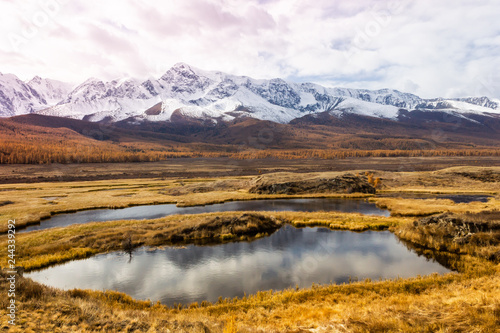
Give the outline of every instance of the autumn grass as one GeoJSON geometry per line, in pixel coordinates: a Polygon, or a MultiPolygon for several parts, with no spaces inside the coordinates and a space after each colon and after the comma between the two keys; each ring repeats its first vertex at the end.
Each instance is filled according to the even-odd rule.
{"type": "Polygon", "coordinates": [[[368,200],[375,203],[380,208],[387,209],[395,216],[426,216],[445,212],[460,213],[465,213],[470,212],[475,213],[487,210],[500,209],[500,199],[495,197],[489,199],[485,203],[476,201],[468,203],[456,203],[449,199],[412,199],[393,197],[395,198],[387,198],[379,197],[377,198],[371,198],[368,200]]]}
{"type": "Polygon", "coordinates": [[[249,187],[247,178],[241,177],[230,179],[162,180],[133,180],[125,182],[118,180],[83,182],[53,183],[47,183],[12,185],[0,185],[0,202],[10,202],[0,206],[0,233],[6,233],[8,220],[15,219],[18,228],[38,223],[56,214],[68,213],[92,209],[114,209],[140,205],[173,204],[182,207],[221,203],[229,201],[284,198],[363,198],[371,196],[363,193],[339,193],[313,194],[297,196],[283,195],[262,195],[250,193],[244,188],[249,187]]]}
{"type": "MultiPolygon", "coordinates": [[[[63,291],[43,286],[28,279],[21,279],[20,296],[21,304],[19,324],[12,332],[58,332],[77,331],[86,332],[109,331],[176,332],[405,332],[463,331],[494,332],[500,324],[500,266],[472,253],[459,256],[449,254],[450,264],[458,273],[379,281],[368,280],[340,285],[314,285],[310,288],[278,291],[265,291],[235,299],[222,299],[215,303],[204,302],[182,307],[168,307],[149,301],[138,301],[125,294],[113,291],[72,290],[63,291]]],[[[177,216],[145,221],[118,221],[80,225],[21,234],[17,240],[23,249],[19,259],[29,270],[43,264],[47,255],[59,252],[63,261],[68,248],[84,251],[87,247],[98,252],[120,249],[122,239],[130,234],[136,245],[156,246],[154,235],[158,232],[176,232],[199,225],[217,216],[224,217],[240,216],[241,213],[226,213],[177,216]]],[[[344,223],[343,229],[364,227],[369,229],[390,228],[397,233],[412,225],[410,218],[367,216],[343,213],[262,212],[294,225],[305,226],[330,226],[344,223]]],[[[6,312],[2,306],[0,313],[6,312]]]]}
{"type": "Polygon", "coordinates": [[[277,217],[283,219],[295,227],[326,227],[335,230],[358,231],[374,230],[375,231],[385,230],[412,221],[409,218],[395,217],[370,216],[357,213],[319,212],[281,212],[273,214],[277,217]]]}
{"type": "MultiPolygon", "coordinates": [[[[301,174],[286,172],[281,172],[252,177],[248,176],[236,177],[187,179],[146,179],[45,183],[0,185],[0,233],[5,233],[8,219],[15,219],[18,227],[35,224],[55,214],[102,208],[123,208],[137,205],[166,204],[170,203],[180,206],[190,206],[211,204],[239,200],[251,200],[281,198],[366,198],[372,195],[356,193],[322,193],[303,195],[261,195],[247,192],[257,182],[283,182],[294,180],[326,178],[339,176],[344,172],[324,172],[301,174]]],[[[486,182],[463,176],[466,172],[480,174],[486,172],[500,173],[500,168],[457,167],[430,172],[371,172],[382,181],[379,192],[400,193],[458,193],[497,194],[499,190],[498,183],[486,182]]],[[[500,206],[498,197],[486,207],[478,203],[473,205],[455,204],[447,200],[427,201],[392,198],[376,198],[376,203],[391,210],[395,215],[427,215],[448,210],[456,212],[475,211],[494,208],[500,206]]],[[[350,173],[365,174],[365,170],[357,170],[350,173]]]]}
{"type": "MultiPolygon", "coordinates": [[[[19,290],[21,303],[19,325],[11,332],[61,332],[74,331],[89,332],[106,331],[177,332],[402,332],[464,331],[494,332],[500,323],[500,302],[497,296],[500,292],[500,267],[475,255],[449,256],[460,273],[380,281],[365,281],[340,285],[316,285],[308,289],[275,291],[264,291],[237,299],[224,299],[214,303],[204,302],[180,308],[171,308],[147,301],[137,301],[125,294],[112,291],[71,290],[63,291],[43,286],[28,279],[22,279],[19,290]]],[[[30,256],[60,248],[68,241],[74,244],[85,244],[84,238],[93,238],[92,232],[101,232],[105,238],[99,245],[108,244],[108,239],[114,239],[114,230],[120,234],[140,229],[145,237],[157,227],[174,230],[180,225],[200,223],[201,216],[187,216],[172,216],[158,220],[142,221],[120,221],[105,223],[97,223],[36,232],[19,235],[20,244],[29,245],[30,256]]],[[[403,228],[411,222],[402,218],[370,217],[354,214],[312,213],[286,213],[275,214],[277,218],[313,225],[330,217],[329,223],[346,218],[355,223],[375,223],[385,221],[392,228],[403,228]]],[[[215,214],[203,214],[206,219],[215,214]]],[[[236,213],[222,213],[230,217],[236,213]]],[[[3,316],[5,311],[2,305],[0,312],[3,316]]]]}
{"type": "MultiPolygon", "coordinates": [[[[489,173],[494,177],[500,179],[500,166],[481,167],[467,166],[461,167],[451,167],[433,171],[383,171],[375,169],[356,169],[348,171],[347,173],[363,175],[370,174],[373,179],[380,178],[380,183],[377,189],[377,193],[434,194],[500,194],[500,190],[498,186],[498,181],[487,181],[480,176],[489,173]],[[471,176],[478,176],[472,179],[471,176]]],[[[346,172],[319,172],[300,174],[289,172],[279,172],[275,173],[270,173],[254,178],[255,179],[261,178],[264,183],[296,181],[307,179],[332,178],[345,173],[346,172]]]]}
{"type": "MultiPolygon", "coordinates": [[[[98,222],[17,234],[16,241],[17,245],[17,264],[24,266],[26,270],[38,269],[52,265],[111,251],[121,250],[124,241],[130,237],[134,247],[172,244],[172,239],[177,240],[181,237],[187,237],[187,233],[198,228],[202,233],[204,225],[216,218],[236,218],[253,212],[223,212],[191,215],[174,215],[152,220],[138,220],[98,222]]],[[[339,230],[363,231],[368,229],[375,230],[384,230],[408,222],[410,219],[373,216],[366,216],[358,213],[318,212],[313,213],[297,212],[259,212],[259,215],[274,218],[297,227],[314,226],[321,226],[339,230]]],[[[220,235],[198,233],[195,238],[187,238],[186,241],[193,242],[202,240],[217,242],[233,240],[249,240],[245,237],[237,238],[227,230],[221,230],[220,235]]],[[[0,248],[7,245],[7,238],[4,234],[0,239],[0,248]]],[[[0,264],[6,267],[6,256],[0,264]]]]}
{"type": "Polygon", "coordinates": [[[440,221],[437,223],[430,223],[427,221],[416,221],[412,223],[401,224],[395,231],[396,235],[401,239],[425,248],[448,253],[465,254],[486,259],[500,264],[500,211],[494,210],[477,213],[457,214],[445,214],[433,217],[434,221],[440,221]]]}
{"type": "MultiPolygon", "coordinates": [[[[340,285],[316,285],[306,289],[275,291],[263,291],[237,299],[223,299],[216,303],[202,302],[183,307],[171,308],[148,301],[138,301],[125,294],[112,291],[73,290],[63,291],[41,285],[28,279],[19,277],[18,298],[21,306],[18,310],[19,319],[17,327],[1,327],[13,332],[99,332],[103,331],[172,332],[462,332],[496,332],[500,326],[500,264],[487,258],[498,249],[493,243],[451,244],[434,229],[422,234],[412,228],[416,216],[445,212],[468,215],[479,212],[475,217],[479,222],[496,214],[483,213],[498,208],[499,200],[497,196],[486,203],[457,204],[442,199],[420,200],[389,198],[373,198],[379,206],[387,206],[393,213],[406,216],[379,217],[348,213],[314,212],[259,212],[259,214],[299,227],[323,226],[333,229],[357,231],[389,229],[401,238],[407,246],[421,255],[438,258],[454,269],[456,273],[379,281],[370,280],[340,285]]],[[[22,223],[44,215],[69,209],[87,209],[95,207],[124,207],[128,205],[168,202],[187,205],[236,200],[247,200],[266,197],[250,195],[247,190],[255,179],[246,177],[220,179],[177,180],[141,180],[19,185],[0,185],[0,202],[13,202],[0,207],[1,219],[14,217],[22,223]]],[[[189,230],[197,229],[215,218],[234,218],[246,212],[225,212],[208,214],[173,216],[152,220],[116,221],[86,224],[19,234],[16,238],[18,262],[30,270],[110,251],[122,250],[124,240],[130,237],[133,247],[169,245],[172,235],[194,235],[189,230]]],[[[374,173],[382,179],[383,191],[434,193],[440,191],[448,193],[483,193],[498,194],[498,183],[488,183],[458,175],[462,171],[483,173],[483,169],[456,168],[427,173],[374,173]]],[[[205,235],[215,242],[238,241],[230,231],[220,229],[218,235],[205,235]]],[[[0,316],[5,319],[7,298],[0,298],[0,316]]],[[[6,235],[0,235],[0,247],[6,248],[6,235]]],[[[4,290],[6,281],[1,278],[0,289],[4,290]]],[[[189,238],[185,241],[193,242],[200,239],[189,238]]],[[[270,175],[278,180],[282,176],[270,175]]]]}

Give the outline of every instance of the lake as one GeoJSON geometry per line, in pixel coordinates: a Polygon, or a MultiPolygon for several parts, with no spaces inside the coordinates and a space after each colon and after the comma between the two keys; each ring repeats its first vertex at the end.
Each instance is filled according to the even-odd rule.
{"type": "Polygon", "coordinates": [[[378,279],[403,278],[436,273],[443,274],[451,271],[436,262],[417,255],[398,240],[395,235],[387,231],[358,233],[346,231],[333,231],[323,228],[306,228],[298,229],[291,226],[285,226],[270,236],[250,242],[227,243],[214,246],[202,246],[190,245],[182,248],[168,247],[156,249],[140,248],[131,255],[121,252],[97,255],[88,259],[74,261],[42,270],[24,274],[36,281],[62,289],[73,289],[115,290],[126,293],[137,299],[159,301],[166,305],[187,304],[207,300],[214,303],[220,297],[227,298],[240,297],[269,289],[278,290],[298,287],[302,288],[309,287],[313,284],[343,283],[353,279],[378,279]]]}

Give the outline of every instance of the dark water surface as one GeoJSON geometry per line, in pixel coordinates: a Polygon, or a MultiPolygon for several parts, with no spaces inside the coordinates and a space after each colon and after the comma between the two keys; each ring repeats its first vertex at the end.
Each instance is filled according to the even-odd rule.
{"type": "Polygon", "coordinates": [[[306,199],[278,199],[243,201],[236,201],[203,206],[187,207],[178,207],[174,204],[152,205],[130,207],[122,209],[106,209],[90,210],[67,214],[60,214],[43,221],[38,225],[34,225],[18,231],[25,232],[86,223],[93,222],[120,220],[145,219],[153,219],[175,214],[195,214],[215,212],[236,211],[302,211],[306,212],[325,211],[356,212],[368,215],[390,216],[389,211],[380,209],[373,203],[368,202],[367,200],[349,199],[308,198],[306,199]]]}
{"type": "Polygon", "coordinates": [[[363,232],[333,231],[323,228],[307,228],[299,229],[289,226],[285,226],[270,236],[250,242],[229,243],[213,246],[200,246],[190,245],[184,248],[167,247],[153,250],[141,247],[130,256],[125,253],[114,252],[68,263],[25,275],[39,282],[62,289],[78,288],[100,290],[114,290],[126,293],[137,299],[159,300],[164,304],[188,304],[205,300],[215,302],[219,297],[228,298],[238,297],[264,290],[280,290],[296,286],[309,287],[314,283],[319,284],[348,282],[349,278],[370,279],[405,277],[450,272],[446,268],[411,251],[390,232],[363,232]]]}
{"type": "Polygon", "coordinates": [[[494,196],[488,195],[438,195],[437,198],[440,199],[449,199],[453,201],[455,203],[463,203],[480,202],[484,202],[482,203],[488,202],[489,199],[493,197],[494,196]]]}
{"type": "Polygon", "coordinates": [[[377,197],[400,197],[404,199],[447,199],[451,200],[455,203],[460,203],[483,202],[488,202],[489,199],[493,197],[492,195],[474,194],[438,194],[416,193],[391,193],[387,194],[382,194],[377,197]]]}

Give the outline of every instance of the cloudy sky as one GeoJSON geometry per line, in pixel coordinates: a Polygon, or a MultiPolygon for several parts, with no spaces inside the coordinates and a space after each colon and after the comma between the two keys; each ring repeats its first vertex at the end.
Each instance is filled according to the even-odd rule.
{"type": "Polygon", "coordinates": [[[15,74],[24,80],[36,75],[78,83],[90,77],[109,79],[127,76],[141,78],[158,77],[178,61],[204,69],[262,78],[280,77],[297,82],[314,82],[326,85],[375,89],[392,88],[417,94],[423,97],[451,97],[481,95],[500,98],[500,1],[496,0],[315,0],[162,0],[27,0],[20,1],[0,0],[0,72],[15,74]]]}

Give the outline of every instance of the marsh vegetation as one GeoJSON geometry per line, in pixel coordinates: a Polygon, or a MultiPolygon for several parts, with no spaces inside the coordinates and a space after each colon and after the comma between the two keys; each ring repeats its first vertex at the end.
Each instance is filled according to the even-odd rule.
{"type": "MultiPolygon", "coordinates": [[[[66,291],[45,286],[23,277],[19,277],[18,295],[20,302],[19,325],[11,331],[64,332],[70,331],[229,332],[284,332],[463,331],[494,332],[500,325],[499,207],[498,180],[499,168],[455,167],[437,171],[403,172],[368,170],[352,170],[351,174],[365,175],[366,171],[382,181],[376,195],[341,192],[308,193],[299,195],[249,193],[250,188],[270,182],[281,183],[339,177],[340,172],[327,172],[306,174],[282,173],[219,178],[110,180],[102,181],[22,184],[0,185],[0,202],[10,201],[0,207],[1,220],[14,217],[24,226],[57,213],[99,208],[110,208],[167,203],[188,206],[238,200],[303,197],[351,198],[356,197],[368,198],[374,203],[391,211],[391,216],[369,216],[356,213],[328,212],[223,212],[188,215],[175,215],[149,220],[123,220],[84,224],[18,234],[18,261],[28,271],[108,252],[176,245],[246,242],[269,234],[287,224],[297,227],[324,227],[335,230],[366,231],[390,230],[408,247],[422,256],[434,259],[456,272],[442,275],[431,275],[376,281],[348,281],[344,284],[315,284],[306,288],[261,291],[241,297],[199,302],[173,307],[149,301],[134,300],[128,295],[117,292],[73,289],[66,291]],[[443,198],[411,198],[415,194],[472,194],[488,196],[486,202],[476,201],[459,203],[443,198]]],[[[6,235],[1,235],[0,246],[6,246],[6,235]]],[[[2,278],[0,289],[6,282],[2,278]]]]}

